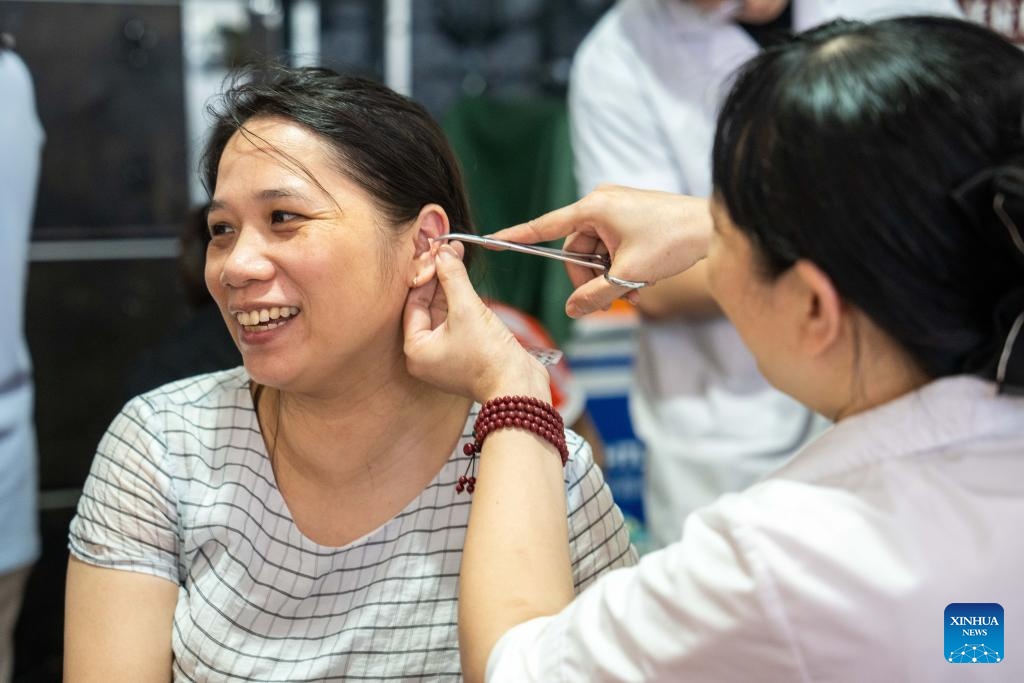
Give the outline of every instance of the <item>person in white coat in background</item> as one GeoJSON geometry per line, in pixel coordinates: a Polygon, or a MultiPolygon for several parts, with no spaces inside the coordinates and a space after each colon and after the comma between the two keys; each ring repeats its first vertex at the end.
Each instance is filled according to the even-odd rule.
{"type": "Polygon", "coordinates": [[[36,443],[33,419],[33,388],[30,357],[24,334],[25,289],[27,282],[28,251],[44,135],[37,113],[32,79],[26,66],[13,50],[4,47],[5,36],[0,35],[0,87],[4,100],[0,110],[0,159],[4,160],[0,183],[0,243],[3,265],[0,269],[0,298],[6,319],[0,335],[0,495],[0,683],[7,683],[13,674],[13,634],[30,568],[40,551],[36,503],[37,489],[36,443]]]}
{"type": "MultiPolygon", "coordinates": [[[[713,152],[713,196],[709,202],[662,192],[609,187],[532,222],[496,233],[497,238],[532,243],[569,235],[567,249],[610,254],[610,277],[637,282],[658,282],[705,258],[710,290],[773,385],[835,424],[776,471],[743,492],[726,495],[688,516],[681,540],[603,578],[574,599],[559,452],[526,421],[477,424],[482,453],[460,573],[459,641],[466,681],[663,681],[764,682],[785,681],[1024,681],[1024,631],[1013,626],[1024,612],[1024,544],[1017,542],[1024,501],[1024,53],[984,27],[953,19],[915,17],[864,24],[838,21],[759,54],[743,68],[720,113],[713,152]]],[[[516,344],[474,293],[460,261],[447,245],[437,250],[438,280],[411,291],[405,315],[406,359],[414,375],[502,409],[509,394],[545,402],[548,389],[544,370],[516,344]]],[[[576,317],[602,307],[630,291],[576,265],[569,274],[577,288],[566,307],[576,317]]]]}
{"type": "MultiPolygon", "coordinates": [[[[711,193],[711,151],[716,115],[731,73],[760,50],[759,41],[772,41],[836,18],[867,19],[911,13],[960,16],[955,0],[759,0],[726,3],[721,0],[620,0],[598,23],[576,52],[570,81],[569,104],[577,180],[581,196],[606,183],[706,197],[711,193]]],[[[642,292],[637,302],[644,321],[638,333],[630,406],[633,427],[648,451],[644,499],[647,524],[654,548],[678,540],[686,515],[724,492],[741,490],[777,466],[828,423],[766,383],[735,330],[708,295],[703,265],[642,292]]]]}

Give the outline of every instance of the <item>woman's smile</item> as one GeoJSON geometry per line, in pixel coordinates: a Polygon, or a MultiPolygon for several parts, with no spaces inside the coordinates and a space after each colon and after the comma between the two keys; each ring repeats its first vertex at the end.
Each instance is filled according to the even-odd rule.
{"type": "Polygon", "coordinates": [[[299,309],[294,306],[275,306],[245,311],[237,311],[233,313],[238,323],[244,327],[254,327],[265,326],[269,324],[272,326],[279,321],[283,324],[291,316],[298,315],[299,309]]]}
{"type": "Polygon", "coordinates": [[[281,336],[294,320],[300,313],[300,308],[293,306],[273,306],[233,312],[233,316],[240,328],[238,334],[239,341],[248,346],[266,344],[281,336]]]}

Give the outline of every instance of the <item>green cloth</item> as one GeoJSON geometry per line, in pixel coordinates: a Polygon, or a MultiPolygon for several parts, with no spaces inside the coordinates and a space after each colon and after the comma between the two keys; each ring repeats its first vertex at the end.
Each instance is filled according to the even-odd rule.
{"type": "MultiPolygon", "coordinates": [[[[528,99],[513,101],[481,96],[459,100],[443,118],[442,125],[462,165],[477,232],[484,234],[525,221],[573,202],[577,199],[566,103],[560,99],[528,99]]],[[[565,302],[572,288],[561,261],[513,252],[495,252],[478,248],[476,278],[481,294],[508,304],[539,319],[560,346],[570,338],[572,322],[564,313],[565,302]]]]}

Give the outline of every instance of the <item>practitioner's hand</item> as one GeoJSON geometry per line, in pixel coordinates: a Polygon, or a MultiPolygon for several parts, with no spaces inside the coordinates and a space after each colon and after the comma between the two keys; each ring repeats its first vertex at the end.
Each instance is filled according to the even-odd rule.
{"type": "Polygon", "coordinates": [[[453,393],[469,397],[479,402],[506,395],[529,395],[551,402],[549,378],[544,366],[523,348],[504,324],[482,301],[473,288],[459,253],[452,245],[432,245],[434,253],[437,277],[409,292],[403,319],[405,337],[404,348],[408,370],[413,376],[453,393]]]}
{"type": "MultiPolygon", "coordinates": [[[[713,227],[707,200],[664,192],[640,190],[618,186],[602,186],[577,202],[520,225],[501,230],[492,236],[498,239],[526,243],[535,243],[566,237],[564,248],[571,251],[608,254],[613,263],[608,274],[621,279],[652,283],[684,271],[705,256],[713,227]]],[[[598,271],[568,263],[567,269],[575,291],[568,299],[566,313],[575,318],[609,306],[617,298],[623,296],[635,301],[636,292],[607,282],[598,271]]]]}

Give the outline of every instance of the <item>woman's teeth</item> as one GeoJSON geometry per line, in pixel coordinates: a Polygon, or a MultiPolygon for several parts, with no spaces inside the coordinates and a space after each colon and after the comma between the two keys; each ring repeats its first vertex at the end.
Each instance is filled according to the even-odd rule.
{"type": "Polygon", "coordinates": [[[292,306],[286,306],[243,312],[239,312],[234,315],[239,324],[247,327],[258,326],[264,326],[268,329],[284,323],[272,323],[268,325],[262,325],[283,318],[287,318],[299,314],[299,308],[292,306]]]}

